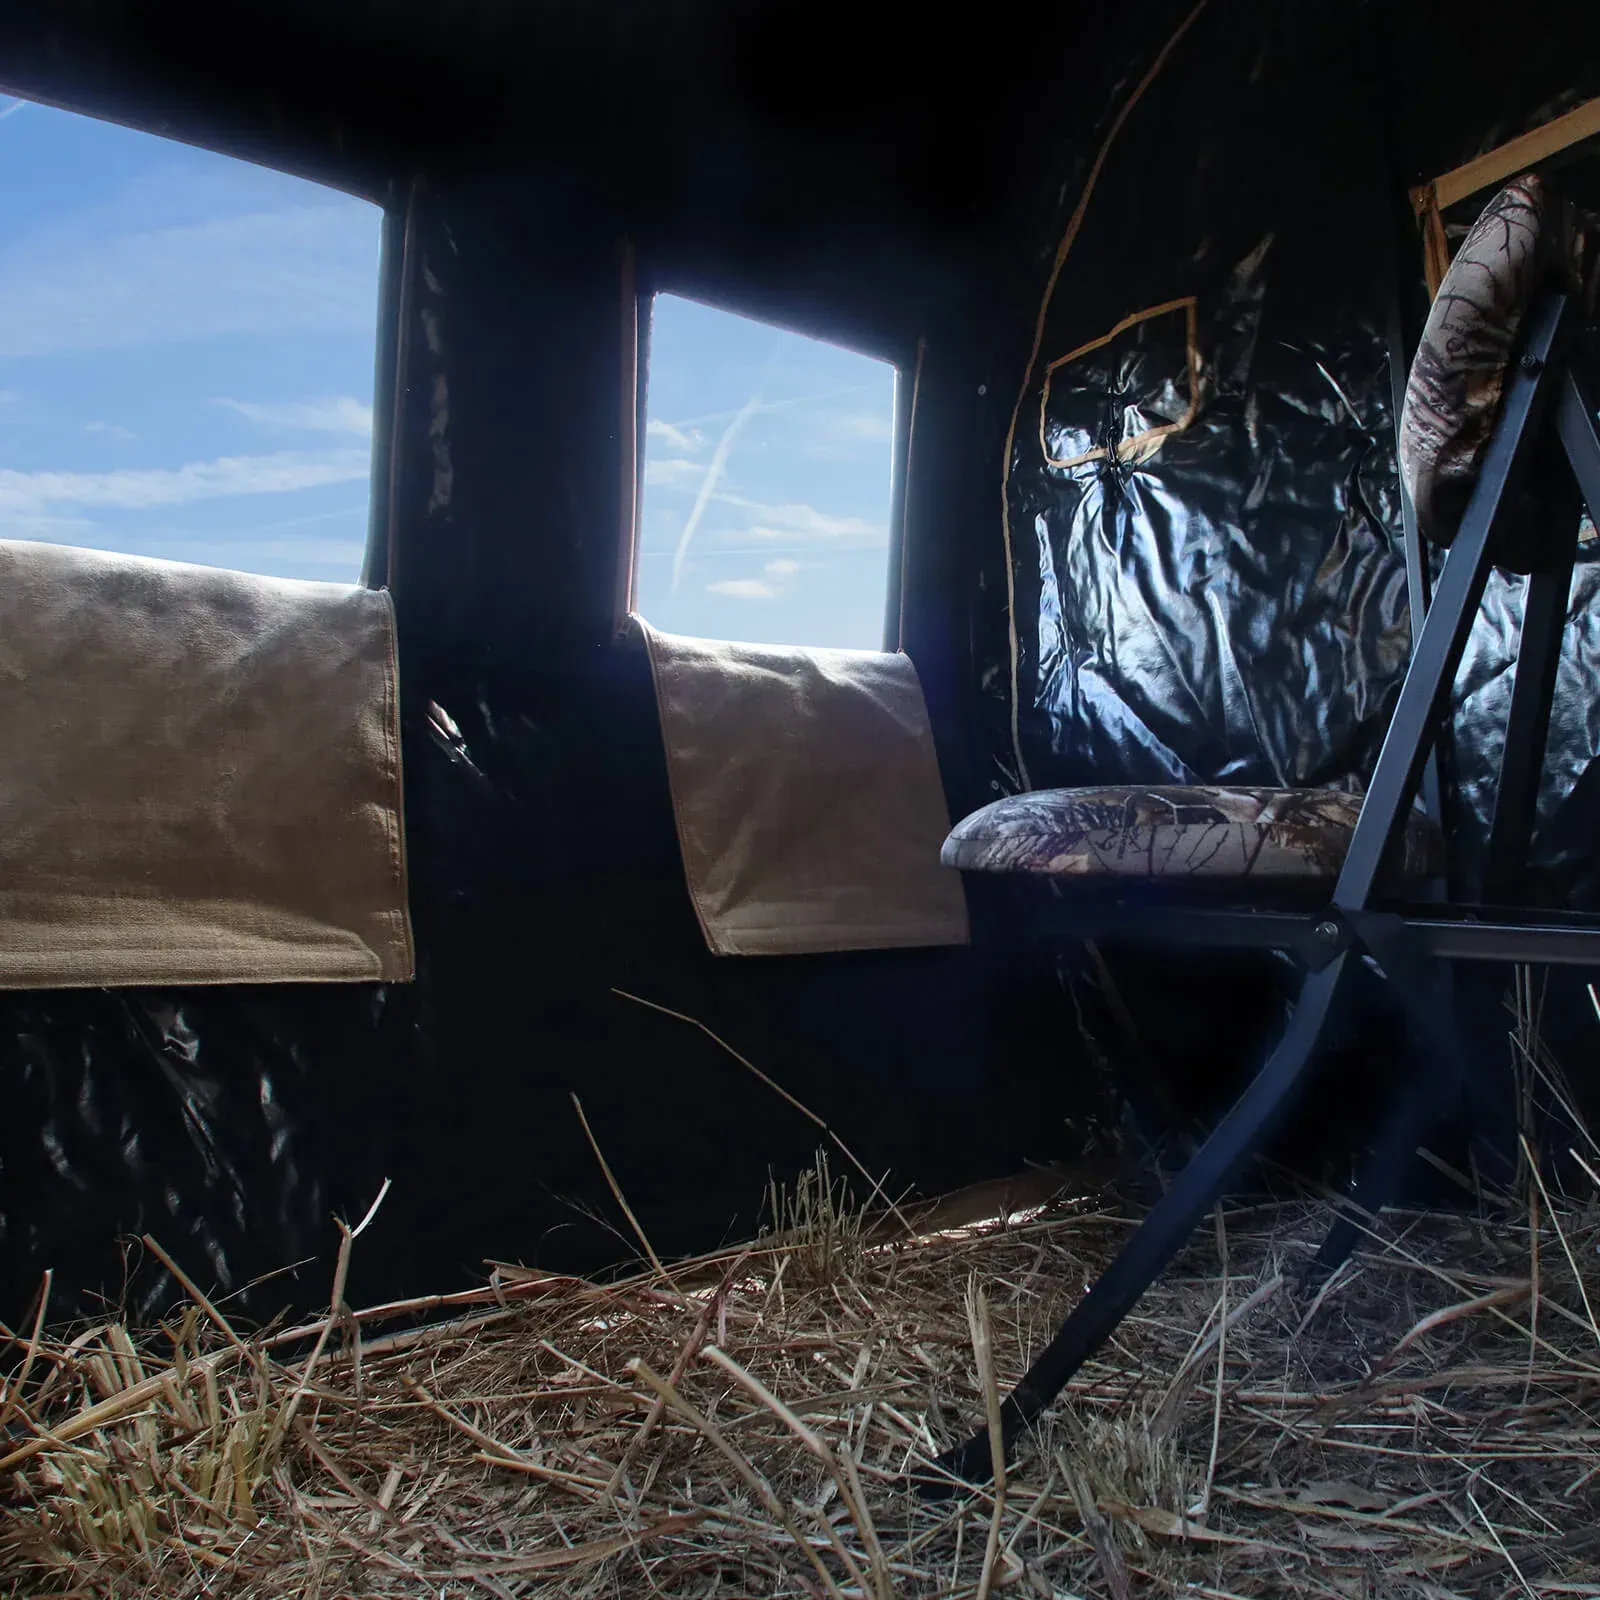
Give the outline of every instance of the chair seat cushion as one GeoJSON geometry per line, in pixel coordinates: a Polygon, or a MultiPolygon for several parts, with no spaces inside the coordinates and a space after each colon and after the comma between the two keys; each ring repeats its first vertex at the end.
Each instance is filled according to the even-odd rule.
{"type": "MultiPolygon", "coordinates": [[[[1338,791],[1195,787],[1118,787],[1034,791],[999,800],[964,819],[948,836],[940,857],[946,866],[972,872],[1085,876],[1332,880],[1343,862],[1360,810],[1362,797],[1338,791]]],[[[1437,830],[1423,814],[1413,811],[1407,819],[1399,871],[1418,878],[1440,871],[1443,849],[1437,830]]]]}

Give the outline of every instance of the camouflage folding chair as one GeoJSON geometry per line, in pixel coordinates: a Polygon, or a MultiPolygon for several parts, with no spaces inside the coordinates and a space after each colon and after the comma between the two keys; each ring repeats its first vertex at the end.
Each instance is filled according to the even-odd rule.
{"type": "MultiPolygon", "coordinates": [[[[1038,912],[1051,936],[1288,951],[1306,976],[1286,1031],[1260,1071],[1002,1405],[1007,1449],[1105,1341],[1261,1145],[1303,1082],[1356,964],[1365,960],[1403,1003],[1432,1095],[1460,1082],[1468,1047],[1436,982],[1450,960],[1600,966],[1600,917],[1507,911],[1525,871],[1583,503],[1600,514],[1600,434],[1584,368],[1592,364],[1571,214],[1532,174],[1508,184],[1484,210],[1443,280],[1409,375],[1398,433],[1402,474],[1421,536],[1448,552],[1366,794],[1223,788],[1102,788],[1029,792],[995,802],[959,823],[944,846],[944,864],[966,872],[1020,875],[1048,887],[1038,912]],[[1419,891],[1442,867],[1443,838],[1413,800],[1448,711],[1453,682],[1492,566],[1527,574],[1526,602],[1480,904],[1450,905],[1419,891]]],[[[1424,1094],[1391,1118],[1377,1155],[1377,1192],[1414,1148],[1435,1100],[1424,1094]]],[[[932,1495],[991,1473],[990,1438],[983,1430],[945,1455],[921,1486],[932,1495]]],[[[1325,1267],[1341,1260],[1356,1232],[1336,1227],[1321,1255],[1325,1267]]]]}

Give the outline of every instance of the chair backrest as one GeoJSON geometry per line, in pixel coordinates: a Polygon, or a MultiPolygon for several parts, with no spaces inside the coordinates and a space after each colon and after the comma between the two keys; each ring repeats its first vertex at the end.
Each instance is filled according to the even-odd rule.
{"type": "Polygon", "coordinates": [[[1490,199],[1453,259],[1433,304],[1410,371],[1398,432],[1399,460],[1423,538],[1440,547],[1451,545],[1475,484],[1494,428],[1528,308],[1542,290],[1577,288],[1577,237],[1570,208],[1538,174],[1526,173],[1507,184],[1490,199]]]}

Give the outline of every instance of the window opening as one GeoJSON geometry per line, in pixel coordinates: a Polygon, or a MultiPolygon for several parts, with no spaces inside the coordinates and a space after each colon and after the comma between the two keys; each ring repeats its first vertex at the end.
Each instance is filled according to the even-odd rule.
{"type": "Polygon", "coordinates": [[[0,250],[0,537],[43,540],[287,577],[356,582],[367,546],[382,209],[303,179],[78,114],[0,95],[0,169],[7,228],[0,250]]]}
{"type": "Polygon", "coordinates": [[[889,582],[897,372],[890,363],[674,295],[658,292],[651,301],[643,465],[633,609],[662,631],[761,644],[883,649],[889,582]]]}

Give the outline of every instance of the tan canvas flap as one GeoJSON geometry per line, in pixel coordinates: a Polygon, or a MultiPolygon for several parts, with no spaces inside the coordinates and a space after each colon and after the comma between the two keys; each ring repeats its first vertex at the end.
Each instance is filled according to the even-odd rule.
{"type": "Polygon", "coordinates": [[[667,754],[677,825],[689,887],[711,949],[718,954],[758,955],[964,944],[970,935],[960,877],[938,863],[949,822],[925,704],[914,665],[902,654],[747,645],[678,637],[645,627],[667,754]]]}
{"type": "Polygon", "coordinates": [[[0,541],[0,987],[409,979],[414,974],[404,864],[394,619],[388,594],[340,585],[303,583],[27,542],[0,541]]]}

